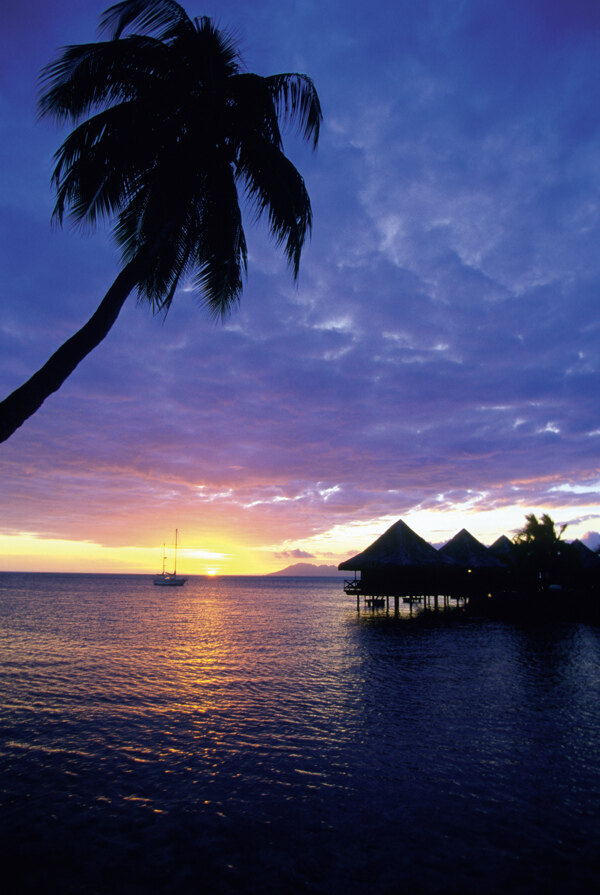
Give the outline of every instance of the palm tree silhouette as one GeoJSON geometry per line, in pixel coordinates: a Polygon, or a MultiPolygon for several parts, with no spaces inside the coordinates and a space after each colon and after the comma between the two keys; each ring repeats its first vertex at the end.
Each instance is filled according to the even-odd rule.
{"type": "Polygon", "coordinates": [[[568,524],[562,524],[557,532],[555,523],[548,514],[542,514],[539,520],[534,513],[526,514],[526,524],[515,536],[513,540],[517,551],[516,555],[520,573],[524,579],[529,581],[529,585],[543,589],[551,582],[552,578],[559,575],[561,567],[565,565],[565,558],[571,555],[570,545],[564,543],[561,539],[568,524]]]}
{"type": "Polygon", "coordinates": [[[78,225],[94,225],[101,217],[113,220],[113,234],[121,250],[123,267],[92,317],[29,380],[0,403],[0,441],[4,441],[56,391],[79,364],[106,336],[133,290],[157,312],[167,313],[182,275],[190,276],[213,315],[223,317],[240,297],[247,268],[247,252],[238,192],[242,192],[259,217],[266,214],[271,234],[284,251],[296,279],[302,248],[312,224],[311,203],[302,177],[283,152],[281,125],[296,125],[301,136],[316,148],[322,115],[317,92],[308,75],[289,73],[263,77],[244,71],[233,38],[206,17],[192,19],[176,0],[125,0],[110,7],[102,16],[101,27],[109,39],[64,48],[60,57],[42,71],[39,113],[76,126],[55,155],[54,185],[56,189],[55,219],[61,224],[66,214],[78,225]]]}

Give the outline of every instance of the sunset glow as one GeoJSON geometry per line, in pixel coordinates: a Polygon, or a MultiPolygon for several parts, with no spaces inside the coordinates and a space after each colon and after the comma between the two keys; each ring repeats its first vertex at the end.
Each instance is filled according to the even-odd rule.
{"type": "MultiPolygon", "coordinates": [[[[180,573],[190,575],[248,575],[269,573],[300,561],[322,564],[336,565],[353,553],[357,553],[383,533],[399,516],[389,514],[375,518],[334,525],[328,530],[304,538],[288,539],[250,547],[232,539],[223,540],[223,551],[184,546],[178,549],[177,569],[180,573]]],[[[88,541],[49,538],[21,533],[14,535],[0,535],[0,570],[9,571],[20,570],[35,571],[155,573],[161,569],[162,545],[105,545],[88,541]]],[[[509,505],[488,510],[474,508],[468,505],[431,509],[417,509],[408,512],[402,517],[416,532],[437,546],[448,541],[459,529],[466,528],[485,544],[491,544],[501,533],[511,537],[523,526],[525,512],[533,512],[540,515],[549,509],[554,519],[561,524],[572,516],[570,506],[555,503],[538,505],[509,505]]],[[[565,534],[566,539],[586,539],[588,533],[600,527],[600,516],[596,504],[580,504],[583,521],[570,524],[565,534]]],[[[166,546],[167,568],[173,564],[173,544],[166,546]]],[[[185,531],[185,545],[193,544],[195,539],[193,532],[185,531]]]]}

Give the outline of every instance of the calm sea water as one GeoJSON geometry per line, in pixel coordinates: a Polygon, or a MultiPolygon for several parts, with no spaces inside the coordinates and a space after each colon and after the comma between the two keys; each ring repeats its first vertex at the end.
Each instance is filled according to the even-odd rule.
{"type": "Polygon", "coordinates": [[[356,610],[354,599],[345,597],[339,579],[191,578],[183,590],[153,587],[150,577],[0,574],[0,843],[6,892],[123,893],[520,893],[597,893],[600,888],[600,628],[581,624],[517,625],[444,614],[415,622],[356,610]]]}

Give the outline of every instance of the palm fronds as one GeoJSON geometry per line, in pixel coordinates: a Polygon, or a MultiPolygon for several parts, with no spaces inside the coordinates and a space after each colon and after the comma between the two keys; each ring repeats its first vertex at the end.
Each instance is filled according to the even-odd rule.
{"type": "Polygon", "coordinates": [[[177,33],[180,29],[193,28],[190,18],[181,5],[173,0],[125,0],[112,6],[103,13],[100,24],[101,31],[108,31],[112,40],[118,40],[127,29],[136,26],[143,32],[159,31],[158,37],[163,40],[168,38],[173,32],[177,33]]]}
{"type": "Polygon", "coordinates": [[[207,16],[193,20],[175,0],[126,0],[109,7],[100,23],[110,39],[68,48],[41,73],[40,115],[73,122],[76,126],[56,153],[53,180],[56,190],[55,218],[61,223],[67,215],[76,226],[93,226],[101,217],[114,220],[114,233],[126,264],[140,256],[147,260],[137,288],[156,310],[168,310],[181,275],[192,275],[212,313],[225,314],[239,297],[247,267],[247,249],[237,191],[240,184],[259,218],[265,215],[276,244],[283,247],[294,276],[298,276],[301,252],[312,223],[310,200],[302,177],[284,154],[281,126],[295,126],[303,139],[317,146],[322,113],[315,87],[306,75],[290,73],[265,77],[243,72],[235,43],[227,32],[216,28],[207,16]]]}

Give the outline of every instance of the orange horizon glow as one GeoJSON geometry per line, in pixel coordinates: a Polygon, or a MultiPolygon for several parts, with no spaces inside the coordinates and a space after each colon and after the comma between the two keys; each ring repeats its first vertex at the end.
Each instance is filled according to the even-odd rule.
{"type": "MultiPolygon", "coordinates": [[[[352,520],[311,536],[268,543],[257,543],[259,532],[253,532],[254,543],[248,543],[250,535],[242,535],[237,539],[220,534],[208,546],[193,546],[203,541],[188,529],[177,555],[177,571],[182,574],[214,577],[222,575],[264,575],[300,562],[334,566],[364,549],[400,517],[388,515],[366,520],[352,520]]],[[[17,532],[0,535],[0,571],[156,574],[162,569],[163,545],[106,545],[98,541],[44,537],[41,533],[17,532]]],[[[484,544],[490,544],[501,534],[511,536],[524,525],[525,512],[549,513],[557,524],[568,522],[574,508],[557,506],[548,508],[512,506],[483,510],[466,503],[453,509],[409,511],[401,517],[418,534],[434,545],[444,543],[464,527],[484,544]]],[[[564,539],[583,538],[588,531],[600,531],[600,507],[578,505],[577,512],[585,521],[570,524],[564,539]]],[[[167,569],[173,566],[173,548],[166,545],[167,569]]]]}

